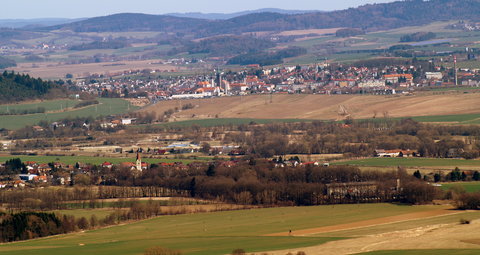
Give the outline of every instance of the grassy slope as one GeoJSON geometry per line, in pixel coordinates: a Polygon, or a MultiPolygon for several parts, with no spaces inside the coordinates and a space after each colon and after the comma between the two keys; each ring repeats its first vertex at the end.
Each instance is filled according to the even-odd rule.
{"type": "Polygon", "coordinates": [[[242,248],[249,252],[311,246],[337,239],[330,237],[264,237],[265,234],[281,232],[298,229],[332,225],[407,213],[429,210],[441,207],[429,206],[407,206],[387,204],[364,204],[362,205],[347,205],[275,208],[198,214],[190,215],[164,216],[153,219],[132,224],[50,238],[0,246],[0,253],[12,255],[23,254],[49,255],[60,254],[126,254],[141,254],[145,248],[157,245],[181,250],[188,254],[203,255],[224,254],[230,252],[236,248],[242,248]]]}
{"type": "Polygon", "coordinates": [[[28,125],[33,125],[37,123],[42,120],[53,121],[57,121],[64,118],[87,117],[91,116],[94,117],[125,113],[128,109],[133,110],[138,108],[131,106],[129,102],[121,99],[99,98],[100,105],[94,105],[86,107],[81,109],[64,112],[40,114],[23,115],[15,116],[0,116],[0,128],[4,128],[13,130],[22,128],[28,125]]]}
{"type": "Polygon", "coordinates": [[[44,107],[47,112],[50,111],[60,111],[64,109],[69,107],[73,107],[81,101],[77,101],[79,100],[63,99],[65,100],[56,100],[46,101],[34,103],[16,104],[4,105],[0,105],[0,113],[6,113],[8,109],[9,111],[16,110],[16,111],[23,110],[37,109],[39,107],[44,107]]]}
{"type": "Polygon", "coordinates": [[[408,167],[417,166],[471,166],[480,166],[480,160],[473,160],[451,159],[423,158],[368,158],[366,159],[355,160],[347,161],[337,162],[333,164],[339,165],[343,165],[350,164],[348,165],[371,166],[404,166],[408,167]]]}
{"type": "Polygon", "coordinates": [[[458,182],[456,183],[452,183],[442,184],[441,188],[444,190],[447,190],[455,186],[463,187],[464,188],[466,192],[479,192],[480,190],[480,182],[458,182]]]}

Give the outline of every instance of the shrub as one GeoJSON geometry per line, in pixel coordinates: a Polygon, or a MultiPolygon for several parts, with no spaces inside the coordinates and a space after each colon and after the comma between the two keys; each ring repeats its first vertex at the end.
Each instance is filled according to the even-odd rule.
{"type": "Polygon", "coordinates": [[[236,249],[232,251],[232,255],[244,255],[246,254],[245,250],[241,249],[236,249]]]}
{"type": "Polygon", "coordinates": [[[156,247],[147,248],[144,253],[144,255],[181,255],[183,254],[179,251],[161,247],[156,246],[156,247]]]}

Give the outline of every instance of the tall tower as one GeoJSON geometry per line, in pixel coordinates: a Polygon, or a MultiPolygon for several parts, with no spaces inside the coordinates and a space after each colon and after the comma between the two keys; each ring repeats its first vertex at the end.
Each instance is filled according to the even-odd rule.
{"type": "Polygon", "coordinates": [[[457,59],[455,55],[454,58],[454,68],[455,82],[455,86],[458,86],[458,80],[457,65],[457,59]]]}
{"type": "Polygon", "coordinates": [[[138,149],[137,153],[136,162],[136,168],[138,171],[142,171],[142,163],[140,153],[138,149]]]}

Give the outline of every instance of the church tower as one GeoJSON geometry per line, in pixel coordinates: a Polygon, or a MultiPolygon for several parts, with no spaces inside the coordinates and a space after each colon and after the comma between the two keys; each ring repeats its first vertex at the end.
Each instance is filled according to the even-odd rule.
{"type": "Polygon", "coordinates": [[[137,153],[136,162],[136,168],[138,171],[142,171],[142,163],[140,153],[138,149],[137,153]]]}

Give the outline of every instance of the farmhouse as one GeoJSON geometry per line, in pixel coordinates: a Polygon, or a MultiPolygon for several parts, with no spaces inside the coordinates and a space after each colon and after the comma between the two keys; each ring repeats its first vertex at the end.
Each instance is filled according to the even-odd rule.
{"type": "Polygon", "coordinates": [[[379,149],[375,150],[375,156],[378,157],[413,157],[417,155],[418,155],[418,152],[416,150],[412,150],[408,149],[409,150],[396,149],[390,150],[379,149]]]}

